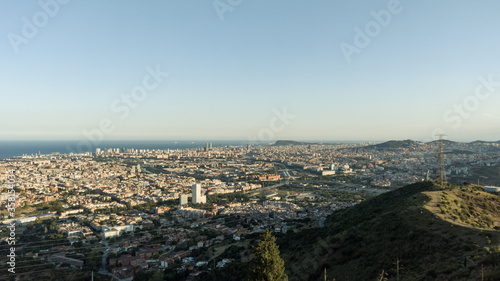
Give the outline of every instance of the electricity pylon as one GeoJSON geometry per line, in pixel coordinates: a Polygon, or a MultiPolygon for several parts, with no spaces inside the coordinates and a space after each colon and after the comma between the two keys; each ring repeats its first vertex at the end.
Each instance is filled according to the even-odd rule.
{"type": "Polygon", "coordinates": [[[443,145],[443,137],[447,135],[443,134],[439,134],[436,136],[439,136],[439,142],[438,161],[438,171],[436,177],[436,181],[443,183],[446,183],[446,172],[444,160],[443,145]]]}

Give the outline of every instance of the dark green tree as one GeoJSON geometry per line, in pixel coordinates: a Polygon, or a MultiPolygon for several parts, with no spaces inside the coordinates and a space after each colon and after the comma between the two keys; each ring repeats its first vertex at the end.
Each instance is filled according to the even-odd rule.
{"type": "Polygon", "coordinates": [[[56,232],[57,230],[57,222],[55,219],[51,221],[49,226],[49,230],[52,232],[56,232]]]}
{"type": "Polygon", "coordinates": [[[140,271],[134,274],[134,279],[132,280],[143,281],[162,281],[163,279],[163,272],[159,271],[149,272],[140,271]]]}
{"type": "Polygon", "coordinates": [[[249,280],[256,281],[287,281],[288,277],[284,273],[285,269],[283,260],[280,256],[280,252],[276,243],[276,238],[268,228],[264,233],[260,236],[261,240],[257,246],[254,246],[254,251],[255,257],[249,271],[249,280]]]}

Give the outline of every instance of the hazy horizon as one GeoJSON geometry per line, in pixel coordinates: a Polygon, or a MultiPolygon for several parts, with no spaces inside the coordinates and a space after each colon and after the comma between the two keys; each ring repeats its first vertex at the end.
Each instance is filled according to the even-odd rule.
{"type": "MultiPolygon", "coordinates": [[[[420,142],[431,142],[439,139],[427,140],[422,140],[406,138],[398,139],[368,139],[362,140],[340,139],[325,139],[321,140],[315,139],[289,139],[285,138],[283,139],[277,139],[268,141],[262,140],[263,141],[257,140],[257,143],[273,143],[277,141],[287,141],[328,143],[341,142],[376,142],[401,141],[410,140],[420,142]]],[[[248,139],[218,139],[212,138],[214,139],[104,139],[98,143],[113,142],[183,142],[198,142],[204,144],[207,142],[214,142],[218,141],[229,142],[252,142],[248,139]]],[[[0,142],[75,142],[88,141],[85,139],[0,139],[0,142]]],[[[456,142],[470,143],[476,141],[495,142],[499,142],[500,140],[490,139],[472,139],[468,140],[450,139],[445,136],[443,139],[456,142]]],[[[98,144],[92,146],[100,146],[98,144]]]]}

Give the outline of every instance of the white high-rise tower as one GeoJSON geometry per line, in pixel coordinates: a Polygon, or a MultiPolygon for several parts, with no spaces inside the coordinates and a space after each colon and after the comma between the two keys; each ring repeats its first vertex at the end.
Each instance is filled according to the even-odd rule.
{"type": "Polygon", "coordinates": [[[206,196],[202,196],[202,192],[201,185],[199,184],[194,184],[192,187],[192,202],[193,204],[197,204],[206,203],[206,196]]]}

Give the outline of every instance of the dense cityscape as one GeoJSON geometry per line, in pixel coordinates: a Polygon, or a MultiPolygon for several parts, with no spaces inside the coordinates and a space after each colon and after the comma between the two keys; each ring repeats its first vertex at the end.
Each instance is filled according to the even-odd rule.
{"type": "MultiPolygon", "coordinates": [[[[321,227],[328,215],[378,195],[411,183],[428,180],[436,175],[439,142],[424,143],[407,140],[381,143],[335,144],[307,143],[280,141],[270,145],[212,147],[211,143],[196,149],[174,150],[155,150],[127,148],[97,148],[95,152],[76,154],[25,155],[0,161],[0,175],[2,210],[2,246],[15,239],[17,258],[16,272],[31,274],[46,271],[46,267],[69,267],[94,274],[111,275],[118,280],[130,280],[140,272],[152,272],[168,269],[173,275],[180,274],[193,281],[202,273],[222,268],[236,259],[249,260],[249,240],[267,229],[284,234],[314,227],[321,227]],[[8,180],[15,177],[15,196],[7,192],[8,180]],[[12,239],[8,229],[15,225],[17,236],[12,239]]],[[[499,177],[487,177],[479,172],[500,167],[500,144],[492,142],[462,143],[445,141],[446,173],[450,182],[477,181],[484,185],[499,185],[499,177]]]]}

